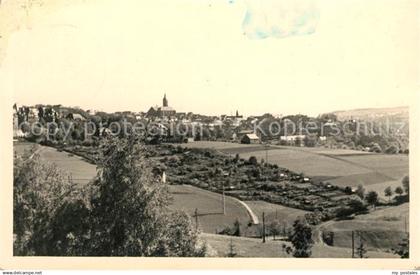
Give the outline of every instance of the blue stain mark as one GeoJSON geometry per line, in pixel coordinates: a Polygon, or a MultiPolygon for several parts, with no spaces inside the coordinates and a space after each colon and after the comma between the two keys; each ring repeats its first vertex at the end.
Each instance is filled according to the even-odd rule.
{"type": "Polygon", "coordinates": [[[307,30],[305,34],[309,35],[315,33],[315,28],[311,28],[307,30]]]}
{"type": "Polygon", "coordinates": [[[229,0],[229,4],[234,4],[234,0],[229,0]]]}
{"type": "Polygon", "coordinates": [[[243,26],[250,24],[252,19],[252,15],[250,11],[248,9],[244,17],[243,21],[242,25],[243,23],[243,26]]]}
{"type": "Polygon", "coordinates": [[[255,31],[255,35],[257,39],[264,39],[270,36],[269,35],[269,34],[265,32],[260,29],[256,29],[255,31]]]}
{"type": "Polygon", "coordinates": [[[312,20],[318,20],[318,13],[316,12],[307,11],[300,16],[296,17],[295,22],[295,26],[297,27],[301,27],[305,25],[312,20]]]}
{"type": "Polygon", "coordinates": [[[271,33],[273,37],[280,38],[283,36],[283,32],[276,26],[272,26],[271,29],[271,33]]]}
{"type": "Polygon", "coordinates": [[[273,5],[266,5],[265,7],[261,8],[257,6],[253,7],[252,2],[248,2],[247,10],[243,19],[242,25],[244,33],[250,39],[265,39],[270,37],[277,38],[281,38],[293,36],[308,35],[315,33],[317,24],[319,19],[319,14],[317,9],[313,6],[308,6],[295,13],[295,11],[288,6],[277,6],[277,2],[273,2],[273,5]]]}
{"type": "Polygon", "coordinates": [[[300,27],[306,24],[308,20],[308,18],[307,13],[306,13],[302,15],[297,17],[295,20],[295,25],[296,27],[300,27]]]}

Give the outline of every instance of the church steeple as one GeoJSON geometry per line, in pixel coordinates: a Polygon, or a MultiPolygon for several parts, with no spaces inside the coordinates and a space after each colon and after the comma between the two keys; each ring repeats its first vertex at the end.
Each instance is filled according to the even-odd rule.
{"type": "Polygon", "coordinates": [[[164,94],[163,103],[163,107],[168,107],[168,101],[166,97],[166,93],[164,94]]]}

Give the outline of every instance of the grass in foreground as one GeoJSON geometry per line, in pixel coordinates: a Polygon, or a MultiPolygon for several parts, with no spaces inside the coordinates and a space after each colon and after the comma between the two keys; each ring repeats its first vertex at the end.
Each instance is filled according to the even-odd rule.
{"type": "MultiPolygon", "coordinates": [[[[282,248],[283,244],[290,246],[290,242],[268,240],[264,245],[261,239],[257,239],[240,237],[233,237],[210,234],[201,234],[201,236],[207,243],[210,246],[214,256],[219,257],[226,257],[230,250],[230,245],[231,239],[234,247],[234,250],[238,257],[274,258],[289,258],[293,256],[287,254],[282,248]]],[[[312,258],[351,258],[351,249],[336,247],[330,247],[319,244],[316,244],[312,249],[312,258]]],[[[375,251],[368,251],[367,256],[370,258],[398,258],[395,254],[375,251]]]]}

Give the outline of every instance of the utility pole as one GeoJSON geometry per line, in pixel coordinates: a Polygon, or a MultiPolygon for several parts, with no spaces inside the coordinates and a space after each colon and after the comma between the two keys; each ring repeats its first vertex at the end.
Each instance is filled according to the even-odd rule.
{"type": "Polygon", "coordinates": [[[357,252],[358,258],[366,258],[365,255],[367,252],[366,248],[365,248],[362,235],[363,231],[358,231],[357,234],[358,232],[359,240],[359,247],[358,245],[357,252]]]}
{"type": "Polygon", "coordinates": [[[233,243],[233,238],[231,237],[229,248],[229,250],[228,257],[232,257],[232,258],[236,256],[238,254],[235,251],[235,247],[233,243]]]}
{"type": "Polygon", "coordinates": [[[195,212],[194,216],[195,216],[196,230],[198,230],[198,210],[196,207],[195,212]]]}
{"type": "Polygon", "coordinates": [[[266,232],[265,223],[265,212],[263,212],[263,227],[262,232],[263,230],[262,235],[263,239],[263,243],[266,243],[266,234],[265,230],[266,232]]]}
{"type": "Polygon", "coordinates": [[[352,231],[352,258],[356,257],[355,256],[355,252],[354,241],[354,236],[355,238],[354,234],[355,235],[354,231],[352,231]]]}
{"type": "Polygon", "coordinates": [[[224,172],[223,175],[225,179],[224,181],[223,179],[222,186],[222,197],[223,211],[223,215],[226,215],[226,211],[225,196],[225,181],[226,181],[230,184],[229,178],[231,174],[232,171],[231,170],[228,172],[224,172]]]}
{"type": "Polygon", "coordinates": [[[266,164],[268,164],[268,151],[269,147],[268,143],[266,144],[265,144],[266,158],[266,164]]]}
{"type": "Polygon", "coordinates": [[[223,181],[222,192],[222,197],[223,215],[226,215],[226,211],[225,200],[225,190],[224,183],[223,181]]]}

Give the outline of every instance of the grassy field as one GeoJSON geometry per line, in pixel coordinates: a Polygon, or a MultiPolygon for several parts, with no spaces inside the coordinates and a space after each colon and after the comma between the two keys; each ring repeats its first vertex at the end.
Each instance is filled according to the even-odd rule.
{"type": "Polygon", "coordinates": [[[34,143],[22,142],[14,142],[13,145],[13,149],[16,154],[21,155],[26,152],[25,151],[29,152],[32,148],[32,150],[36,150],[41,147],[40,146],[40,145],[34,143]]]}
{"type": "Polygon", "coordinates": [[[234,252],[238,255],[235,257],[249,257],[272,258],[287,258],[292,257],[282,250],[282,244],[291,245],[285,242],[269,240],[267,243],[263,244],[261,239],[248,238],[240,237],[233,237],[221,235],[209,234],[201,234],[201,238],[206,241],[206,242],[210,247],[211,252],[213,252],[214,256],[221,257],[226,257],[230,250],[231,241],[234,247],[234,252]]]}
{"type": "Polygon", "coordinates": [[[228,142],[208,141],[197,141],[199,142],[194,142],[183,144],[181,145],[190,148],[209,148],[219,150],[225,149],[240,148],[238,149],[245,148],[249,148],[262,147],[261,145],[257,144],[249,144],[251,145],[235,143],[228,142]]]}
{"type": "MultiPolygon", "coordinates": [[[[218,257],[226,257],[230,250],[231,241],[234,247],[234,252],[237,253],[237,257],[281,258],[289,258],[293,257],[282,250],[282,245],[292,246],[287,242],[269,239],[265,244],[259,239],[239,237],[233,237],[210,234],[201,234],[201,238],[209,245],[213,256],[218,257]]],[[[351,249],[338,247],[330,247],[319,244],[315,244],[312,249],[312,258],[351,258],[351,249]]],[[[377,251],[368,251],[366,255],[370,258],[398,258],[394,254],[377,251]]]]}
{"type": "Polygon", "coordinates": [[[327,226],[322,226],[322,230],[334,232],[335,236],[334,242],[334,246],[343,247],[351,247],[351,231],[362,231],[362,238],[368,248],[386,250],[397,247],[397,246],[405,235],[405,230],[409,228],[409,204],[407,203],[396,207],[389,207],[377,210],[365,215],[358,215],[354,220],[335,221],[327,222],[327,226]]]}
{"type": "Polygon", "coordinates": [[[232,227],[234,223],[237,219],[245,230],[250,220],[247,210],[242,205],[232,198],[226,197],[225,203],[226,205],[226,215],[223,215],[222,200],[222,195],[188,185],[171,185],[168,187],[173,198],[172,205],[173,208],[179,210],[183,210],[190,215],[193,216],[196,208],[198,211],[198,216],[199,226],[202,231],[208,233],[215,233],[216,230],[221,231],[227,226],[232,227]]]}
{"type": "Polygon", "coordinates": [[[259,159],[265,159],[268,154],[268,162],[276,164],[295,172],[302,172],[306,175],[318,180],[327,181],[335,185],[344,187],[347,186],[355,187],[360,184],[364,185],[367,191],[377,191],[381,197],[384,197],[383,191],[386,187],[390,186],[394,188],[401,185],[401,181],[404,176],[409,174],[409,160],[407,155],[389,155],[372,153],[352,150],[316,148],[276,146],[271,146],[267,153],[262,145],[254,144],[249,145],[245,144],[222,142],[211,142],[204,141],[191,143],[184,145],[190,148],[212,148],[231,155],[240,154],[240,157],[246,159],[253,155],[259,159]]]}
{"type": "Polygon", "coordinates": [[[85,184],[89,182],[92,178],[96,176],[96,166],[88,163],[81,158],[77,156],[72,156],[65,152],[60,152],[53,148],[39,145],[31,143],[18,143],[14,145],[14,150],[19,154],[23,153],[25,150],[29,150],[33,146],[42,159],[54,164],[60,169],[71,175],[73,181],[80,184],[85,184]]]}
{"type": "Polygon", "coordinates": [[[70,155],[65,152],[60,152],[53,148],[47,147],[43,147],[39,152],[40,156],[48,161],[55,163],[57,167],[61,169],[69,172],[71,176],[73,181],[80,184],[85,184],[89,182],[97,174],[96,170],[96,166],[88,163],[81,158],[77,156],[70,155]]]}
{"type": "Polygon", "coordinates": [[[302,217],[309,212],[297,209],[291,208],[276,204],[274,204],[262,201],[246,201],[245,203],[250,207],[259,218],[260,221],[262,221],[263,212],[265,215],[266,221],[268,225],[272,221],[277,219],[280,223],[290,227],[293,223],[298,217],[302,217]]]}

